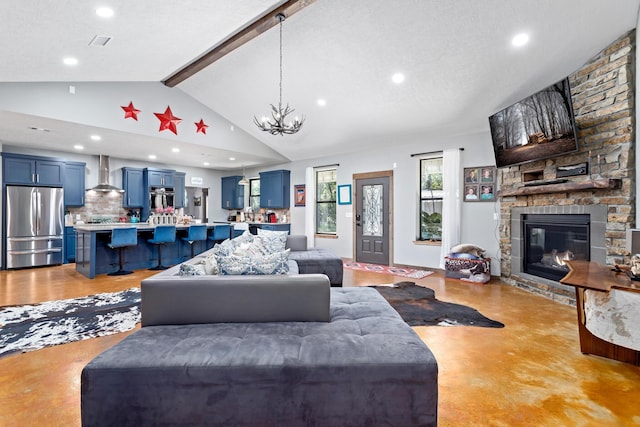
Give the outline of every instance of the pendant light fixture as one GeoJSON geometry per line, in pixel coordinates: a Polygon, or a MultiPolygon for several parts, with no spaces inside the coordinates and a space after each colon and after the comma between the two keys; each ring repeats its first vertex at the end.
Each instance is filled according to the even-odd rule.
{"type": "Polygon", "coordinates": [[[242,177],[238,183],[240,185],[245,186],[249,186],[250,184],[249,180],[247,179],[245,173],[245,169],[243,165],[243,173],[242,177]]]}
{"type": "Polygon", "coordinates": [[[295,111],[286,104],[285,108],[282,107],[282,76],[283,72],[282,37],[282,23],[286,18],[284,14],[280,13],[275,16],[279,20],[280,34],[280,57],[279,94],[279,100],[277,108],[271,103],[271,120],[264,116],[259,121],[254,115],[254,122],[260,129],[273,135],[277,135],[294,134],[298,132],[302,126],[305,120],[304,116],[300,117],[296,116],[292,119],[287,120],[287,116],[295,111]]]}

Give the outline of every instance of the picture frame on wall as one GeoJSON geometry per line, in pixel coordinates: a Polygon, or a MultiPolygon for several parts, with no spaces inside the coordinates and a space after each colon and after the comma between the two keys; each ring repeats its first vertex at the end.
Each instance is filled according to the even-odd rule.
{"type": "Polygon", "coordinates": [[[496,174],[497,170],[495,166],[481,166],[477,167],[464,168],[464,202],[490,202],[495,201],[496,183],[496,174]]]}
{"type": "Polygon", "coordinates": [[[306,188],[304,184],[300,184],[302,185],[295,185],[294,187],[294,191],[295,197],[294,206],[299,207],[304,207],[306,204],[306,188]]]}
{"type": "Polygon", "coordinates": [[[351,184],[348,184],[344,185],[338,185],[337,191],[338,199],[338,204],[341,205],[348,205],[352,204],[352,199],[351,194],[352,188],[351,184]]]}

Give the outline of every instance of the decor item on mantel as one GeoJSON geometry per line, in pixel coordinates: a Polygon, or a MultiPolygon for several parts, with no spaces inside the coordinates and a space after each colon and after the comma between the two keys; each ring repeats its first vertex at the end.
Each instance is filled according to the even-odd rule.
{"type": "Polygon", "coordinates": [[[260,121],[254,115],[254,123],[262,130],[274,135],[294,134],[298,132],[304,123],[304,116],[300,117],[296,116],[287,123],[285,121],[287,116],[295,110],[287,104],[283,111],[282,104],[282,23],[286,18],[284,14],[280,13],[275,16],[279,20],[280,34],[280,68],[279,91],[279,102],[277,108],[271,103],[272,113],[272,120],[270,120],[264,115],[260,121]]]}

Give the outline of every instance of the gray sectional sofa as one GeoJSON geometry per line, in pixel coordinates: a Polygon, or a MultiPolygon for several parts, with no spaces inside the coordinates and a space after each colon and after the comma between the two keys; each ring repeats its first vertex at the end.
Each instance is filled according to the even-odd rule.
{"type": "Polygon", "coordinates": [[[307,248],[307,237],[304,235],[292,235],[287,238],[286,248],[291,249],[290,255],[290,259],[296,261],[300,274],[310,274],[317,273],[327,275],[332,286],[342,286],[343,278],[343,264],[342,259],[329,250],[321,248],[307,248]]]}
{"type": "Polygon", "coordinates": [[[81,379],[82,426],[353,426],[376,425],[399,426],[437,426],[438,368],[434,356],[417,335],[376,290],[369,288],[334,288],[325,274],[296,274],[272,276],[178,276],[165,271],[142,281],[142,328],[94,359],[83,369],[81,379]]]}

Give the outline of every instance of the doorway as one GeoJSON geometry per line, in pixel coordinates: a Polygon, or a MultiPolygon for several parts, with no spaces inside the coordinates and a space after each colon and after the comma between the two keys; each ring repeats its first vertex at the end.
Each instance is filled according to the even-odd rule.
{"type": "Polygon", "coordinates": [[[204,223],[208,222],[208,215],[207,208],[208,204],[207,200],[208,196],[208,188],[196,187],[191,187],[187,186],[185,189],[184,214],[192,216],[194,219],[199,220],[204,223]]]}
{"type": "Polygon", "coordinates": [[[354,174],[355,188],[355,220],[354,225],[355,229],[354,236],[356,242],[355,249],[355,261],[359,262],[386,265],[390,265],[392,250],[392,212],[391,207],[393,170],[361,174],[354,174]]]}

